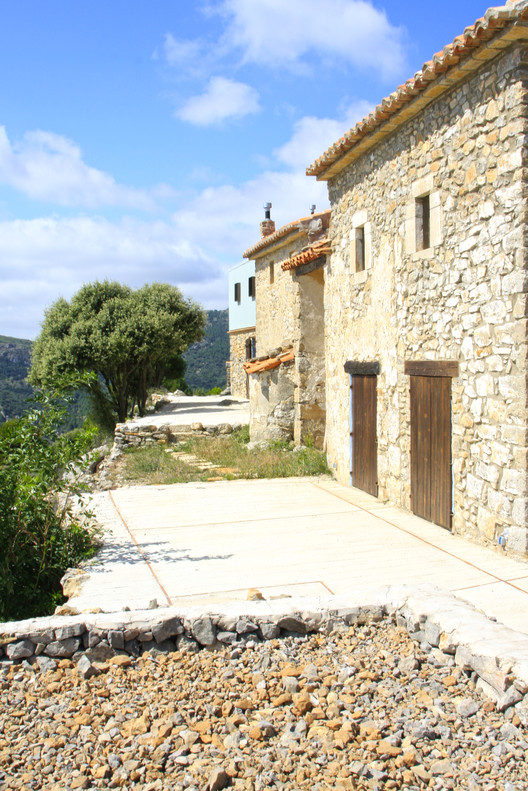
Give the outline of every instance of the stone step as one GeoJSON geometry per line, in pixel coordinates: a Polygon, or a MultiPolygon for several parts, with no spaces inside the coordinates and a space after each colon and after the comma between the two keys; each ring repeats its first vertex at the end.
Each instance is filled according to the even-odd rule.
{"type": "Polygon", "coordinates": [[[194,468],[201,472],[204,472],[209,470],[213,471],[218,470],[222,475],[229,474],[235,474],[239,471],[234,468],[228,468],[200,459],[196,456],[183,451],[176,451],[170,448],[165,448],[165,451],[173,457],[194,468]]]}

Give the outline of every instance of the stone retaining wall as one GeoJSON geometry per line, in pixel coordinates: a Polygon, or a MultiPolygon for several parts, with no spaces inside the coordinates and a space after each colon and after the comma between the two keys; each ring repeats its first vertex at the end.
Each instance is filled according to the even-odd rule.
{"type": "Polygon", "coordinates": [[[528,725],[528,635],[518,633],[491,620],[451,594],[428,586],[407,587],[395,586],[344,597],[337,597],[324,609],[314,607],[314,600],[263,601],[238,603],[221,614],[205,614],[190,610],[183,612],[172,608],[108,614],[87,614],[63,617],[57,616],[0,624],[0,661],[37,661],[38,657],[53,659],[71,658],[78,663],[79,672],[87,677],[98,672],[92,663],[103,662],[118,654],[138,655],[143,651],[153,649],[164,651],[194,651],[223,644],[235,646],[293,634],[303,636],[312,632],[327,634],[340,626],[382,621],[385,616],[407,629],[411,637],[419,642],[424,650],[434,652],[435,662],[454,663],[474,676],[480,690],[493,699],[499,711],[513,706],[523,724],[528,725]]]}
{"type": "Polygon", "coordinates": [[[131,447],[139,447],[160,442],[167,444],[171,444],[186,440],[191,436],[215,436],[221,434],[229,434],[240,426],[227,423],[205,427],[199,422],[190,424],[178,425],[141,425],[125,423],[117,424],[114,433],[114,447],[121,450],[131,447]]]}

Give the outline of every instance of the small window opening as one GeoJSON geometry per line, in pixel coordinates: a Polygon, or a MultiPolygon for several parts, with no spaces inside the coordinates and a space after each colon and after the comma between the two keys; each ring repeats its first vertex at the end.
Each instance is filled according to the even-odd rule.
{"type": "Polygon", "coordinates": [[[255,298],[255,277],[253,276],[248,278],[248,296],[251,298],[255,298]]]}
{"type": "Polygon", "coordinates": [[[236,303],[240,304],[241,300],[241,285],[239,282],[234,284],[234,299],[236,303]]]}
{"type": "Polygon", "coordinates": [[[246,360],[253,359],[256,355],[256,337],[251,337],[246,340],[245,346],[246,356],[246,360]]]}
{"type": "Polygon", "coordinates": [[[355,266],[356,272],[361,272],[365,270],[365,228],[363,226],[355,228],[355,266]]]}
{"type": "Polygon", "coordinates": [[[430,196],[426,195],[415,199],[415,206],[416,240],[416,251],[427,250],[430,246],[430,196]]]}
{"type": "Polygon", "coordinates": [[[272,285],[275,281],[275,272],[274,263],[272,260],[269,265],[269,281],[272,285]]]}

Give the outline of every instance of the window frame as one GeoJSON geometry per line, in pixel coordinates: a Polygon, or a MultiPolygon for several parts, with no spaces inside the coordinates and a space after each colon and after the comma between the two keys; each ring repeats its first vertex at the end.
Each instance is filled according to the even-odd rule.
{"type": "Polygon", "coordinates": [[[432,173],[413,182],[410,189],[410,194],[405,207],[405,253],[412,256],[414,260],[434,258],[435,250],[442,242],[442,208],[440,191],[434,189],[434,183],[432,173]],[[421,227],[421,217],[419,217],[428,202],[429,238],[424,239],[421,227]]]}
{"type": "Polygon", "coordinates": [[[356,273],[365,271],[366,267],[365,242],[365,225],[355,227],[355,271],[356,273]]]}
{"type": "Polygon", "coordinates": [[[245,344],[245,349],[246,361],[252,359],[256,357],[256,336],[252,336],[247,338],[245,344]]]}
{"type": "Polygon", "coordinates": [[[430,249],[431,245],[431,236],[430,232],[431,222],[430,193],[426,194],[415,198],[415,247],[416,253],[430,249]]]}
{"type": "Polygon", "coordinates": [[[355,212],[352,218],[352,231],[350,235],[349,259],[350,265],[350,271],[354,281],[360,284],[366,280],[372,265],[371,253],[372,245],[372,228],[366,210],[360,210],[355,212]]]}

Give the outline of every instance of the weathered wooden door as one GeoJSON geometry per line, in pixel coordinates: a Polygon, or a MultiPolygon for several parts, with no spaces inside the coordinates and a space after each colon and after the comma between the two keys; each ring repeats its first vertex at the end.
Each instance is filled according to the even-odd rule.
{"type": "Polygon", "coordinates": [[[451,378],[447,375],[410,375],[411,504],[413,513],[444,527],[451,529],[452,499],[451,415],[451,378]]]}
{"type": "Polygon", "coordinates": [[[351,434],[352,458],[351,481],[353,486],[361,489],[376,497],[378,493],[377,460],[377,375],[351,375],[351,434]]]}

